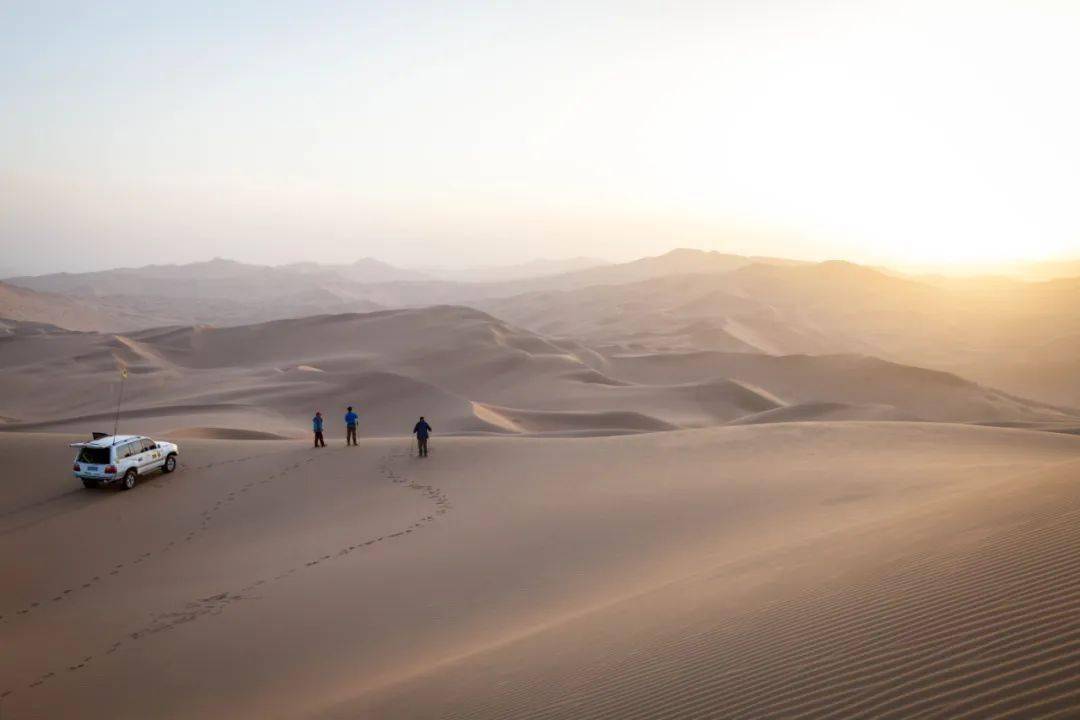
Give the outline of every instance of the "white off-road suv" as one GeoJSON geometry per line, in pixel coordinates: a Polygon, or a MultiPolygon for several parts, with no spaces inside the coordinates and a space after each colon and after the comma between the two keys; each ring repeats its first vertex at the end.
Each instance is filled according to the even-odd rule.
{"type": "Polygon", "coordinates": [[[119,481],[120,489],[127,490],[133,488],[140,477],[160,469],[164,473],[171,473],[176,469],[179,449],[176,444],[152,439],[144,436],[125,435],[107,436],[95,432],[93,440],[70,444],[80,449],[74,464],[74,475],[81,479],[85,487],[92,488],[119,481]]]}

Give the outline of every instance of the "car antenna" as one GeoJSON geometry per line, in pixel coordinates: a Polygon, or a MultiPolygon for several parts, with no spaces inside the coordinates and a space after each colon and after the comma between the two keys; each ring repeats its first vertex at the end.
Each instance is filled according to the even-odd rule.
{"type": "Polygon", "coordinates": [[[123,394],[124,382],[129,374],[126,366],[121,366],[121,379],[119,392],[117,409],[114,424],[113,440],[112,445],[116,445],[116,438],[118,430],[118,426],[123,394]]]}

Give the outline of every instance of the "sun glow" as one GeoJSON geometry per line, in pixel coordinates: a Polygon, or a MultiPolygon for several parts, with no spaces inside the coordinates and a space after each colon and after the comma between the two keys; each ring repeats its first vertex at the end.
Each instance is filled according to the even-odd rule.
{"type": "Polygon", "coordinates": [[[159,259],[184,261],[220,254],[266,262],[305,259],[313,243],[328,261],[370,253],[398,263],[488,264],[540,256],[596,255],[624,259],[684,245],[739,252],[891,263],[981,263],[1080,255],[1080,217],[1073,211],[1080,184],[1080,95],[1072,91],[1080,58],[1080,5],[1069,2],[861,2],[789,3],[778,0],[689,6],[655,3],[522,4],[509,11],[478,5],[348,9],[316,2],[303,18],[253,5],[257,26],[239,11],[204,27],[133,7],[127,32],[101,51],[111,20],[88,13],[79,24],[31,15],[0,57],[0,87],[12,111],[0,115],[0,233],[6,257],[62,256],[73,242],[93,242],[102,264],[119,264],[133,241],[152,248],[159,259]],[[42,54],[32,38],[65,27],[54,54],[42,54]]]}

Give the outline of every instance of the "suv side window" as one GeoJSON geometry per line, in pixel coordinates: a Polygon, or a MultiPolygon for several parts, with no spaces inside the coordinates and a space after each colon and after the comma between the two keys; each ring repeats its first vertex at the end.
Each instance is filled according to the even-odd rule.
{"type": "Polygon", "coordinates": [[[154,449],[155,445],[154,441],[144,437],[141,441],[141,449],[143,452],[148,451],[154,449]]]}
{"type": "Polygon", "coordinates": [[[140,453],[141,449],[139,441],[135,441],[124,444],[120,449],[117,455],[121,458],[126,458],[131,457],[140,453]]]}

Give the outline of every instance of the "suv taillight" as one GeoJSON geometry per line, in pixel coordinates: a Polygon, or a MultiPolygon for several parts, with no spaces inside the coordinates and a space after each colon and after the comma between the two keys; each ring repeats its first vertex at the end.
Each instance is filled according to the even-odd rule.
{"type": "Polygon", "coordinates": [[[75,465],[74,463],[74,471],[80,471],[80,466],[77,462],[75,465]]]}
{"type": "Polygon", "coordinates": [[[116,466],[112,465],[108,465],[104,470],[105,474],[116,474],[117,470],[116,466]]]}

